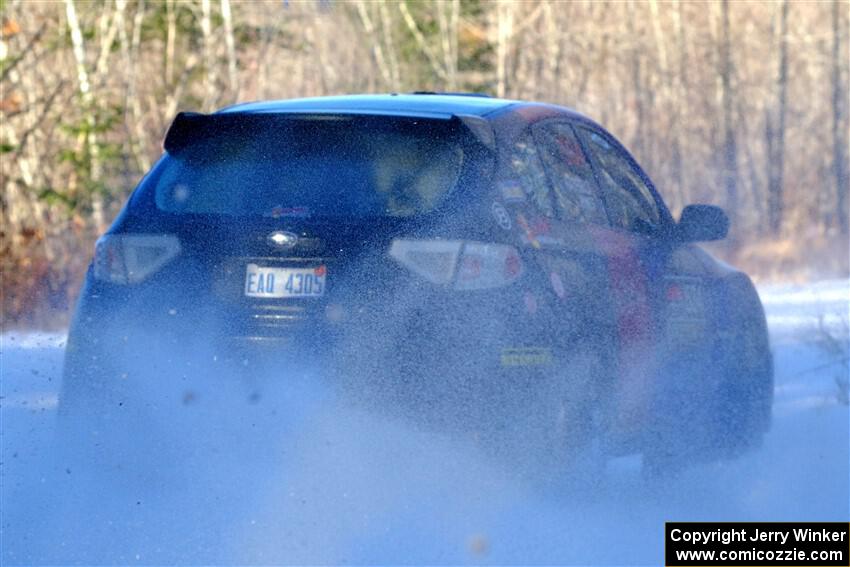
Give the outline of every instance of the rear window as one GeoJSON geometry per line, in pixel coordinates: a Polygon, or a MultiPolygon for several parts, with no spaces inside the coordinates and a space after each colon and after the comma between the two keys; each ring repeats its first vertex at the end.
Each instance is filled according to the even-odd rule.
{"type": "Polygon", "coordinates": [[[464,152],[454,123],[442,120],[326,116],[302,117],[226,114],[192,118],[203,122],[180,130],[179,147],[173,143],[155,186],[155,202],[160,210],[177,213],[248,216],[382,216],[403,217],[431,212],[457,184],[464,159],[464,152]]]}

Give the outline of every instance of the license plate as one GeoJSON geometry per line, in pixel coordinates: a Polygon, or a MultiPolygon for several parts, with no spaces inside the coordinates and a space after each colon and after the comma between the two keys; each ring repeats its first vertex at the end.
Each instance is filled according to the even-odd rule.
{"type": "Polygon", "coordinates": [[[324,295],[326,279],[326,267],[322,266],[310,268],[295,268],[265,267],[254,264],[248,264],[246,269],[245,290],[245,296],[251,297],[266,298],[320,297],[324,295]]]}

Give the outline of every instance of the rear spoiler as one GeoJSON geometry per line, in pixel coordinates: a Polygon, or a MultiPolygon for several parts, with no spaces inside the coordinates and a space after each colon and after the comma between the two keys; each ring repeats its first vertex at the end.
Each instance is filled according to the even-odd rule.
{"type": "Polygon", "coordinates": [[[219,124],[215,114],[206,114],[194,112],[179,112],[175,118],[167,131],[163,144],[164,150],[170,153],[174,153],[182,149],[188,145],[192,139],[196,139],[211,131],[219,124]]]}
{"type": "MultiPolygon", "coordinates": [[[[192,140],[203,138],[219,129],[223,124],[227,124],[248,130],[252,128],[251,120],[242,120],[234,122],[235,113],[220,113],[206,114],[194,112],[179,112],[167,131],[163,144],[164,150],[172,154],[181,150],[190,144],[192,140]]],[[[475,138],[481,144],[493,152],[496,148],[494,131],[488,121],[480,116],[460,114],[456,114],[452,117],[457,119],[475,138]]]]}
{"type": "Polygon", "coordinates": [[[496,145],[495,134],[489,122],[485,119],[476,115],[460,115],[456,114],[455,116],[479,142],[491,151],[496,151],[496,145]]]}

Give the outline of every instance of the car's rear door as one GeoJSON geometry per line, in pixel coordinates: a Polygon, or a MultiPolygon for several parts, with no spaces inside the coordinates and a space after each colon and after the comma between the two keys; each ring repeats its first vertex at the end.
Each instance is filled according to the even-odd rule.
{"type": "Polygon", "coordinates": [[[550,379],[546,402],[560,404],[561,411],[571,423],[571,427],[590,425],[592,416],[586,411],[599,405],[594,403],[605,388],[605,380],[611,373],[596,372],[605,363],[600,358],[614,349],[611,339],[615,334],[614,314],[607,300],[607,267],[588,227],[597,222],[605,222],[606,216],[590,166],[568,125],[564,131],[548,117],[520,129],[507,143],[496,186],[496,210],[509,221],[502,223],[504,229],[511,231],[528,270],[523,292],[524,314],[517,323],[524,329],[524,348],[539,347],[546,354],[538,359],[548,362],[545,372],[550,379]]]}
{"type": "Polygon", "coordinates": [[[607,225],[607,217],[591,166],[571,126],[563,120],[550,119],[536,123],[532,128],[535,144],[548,180],[549,191],[544,206],[539,202],[534,203],[538,216],[550,220],[531,222],[526,227],[526,240],[539,250],[538,259],[545,272],[545,281],[554,297],[560,336],[575,346],[592,346],[609,352],[614,346],[609,337],[616,324],[614,311],[606,300],[609,295],[606,258],[593,235],[596,227],[607,225]]]}
{"type": "MultiPolygon", "coordinates": [[[[632,414],[637,421],[649,417],[649,412],[664,413],[665,409],[656,405],[659,400],[678,400],[692,398],[698,391],[710,391],[717,386],[704,378],[698,369],[710,367],[713,338],[710,313],[714,280],[705,260],[705,254],[697,245],[677,242],[672,219],[645,174],[628,154],[610,135],[592,125],[577,125],[580,137],[592,160],[613,228],[599,232],[600,242],[609,255],[612,283],[622,301],[627,301],[621,308],[621,338],[625,347],[621,356],[625,374],[620,397],[624,418],[632,414]],[[634,293],[635,303],[627,300],[634,293]]],[[[627,420],[621,423],[623,432],[640,430],[627,420]]]]}
{"type": "Polygon", "coordinates": [[[575,129],[592,164],[608,217],[608,223],[591,226],[591,232],[596,245],[605,258],[610,296],[616,315],[616,329],[619,346],[618,357],[619,379],[613,393],[617,419],[613,425],[614,437],[625,442],[641,429],[646,420],[653,394],[654,380],[658,372],[659,315],[655,281],[662,275],[667,242],[658,236],[664,233],[669,216],[653,191],[647,177],[619,144],[601,129],[585,124],[576,124],[575,129]]]}

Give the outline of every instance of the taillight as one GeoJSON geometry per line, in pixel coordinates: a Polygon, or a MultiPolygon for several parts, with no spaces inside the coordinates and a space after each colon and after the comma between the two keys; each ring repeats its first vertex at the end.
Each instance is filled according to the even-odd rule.
{"type": "Polygon", "coordinates": [[[93,265],[95,278],[117,284],[130,284],[139,283],[158,271],[180,253],[179,239],[172,235],[137,235],[105,235],[96,242],[93,265]]]}
{"type": "Polygon", "coordinates": [[[516,249],[510,245],[460,241],[426,240],[413,240],[397,239],[392,242],[389,253],[391,257],[414,273],[435,284],[450,285],[459,290],[473,290],[494,288],[508,285],[519,279],[523,272],[522,262],[516,249]]]}

